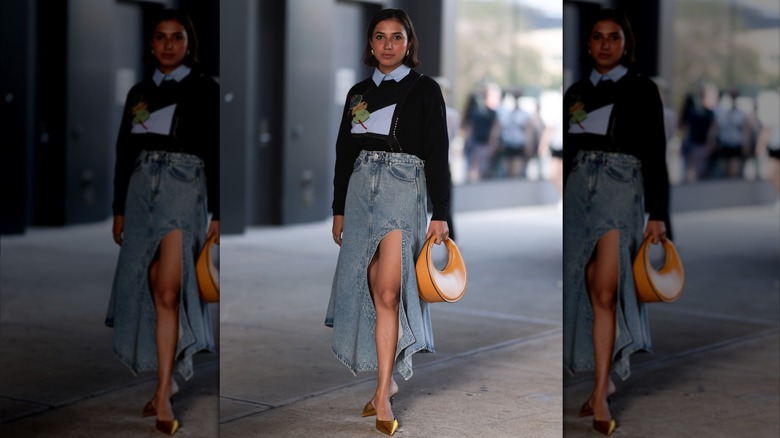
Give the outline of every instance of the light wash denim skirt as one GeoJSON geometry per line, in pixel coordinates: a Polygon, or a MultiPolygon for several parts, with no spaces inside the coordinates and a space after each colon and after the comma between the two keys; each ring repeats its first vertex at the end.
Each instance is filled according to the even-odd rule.
{"type": "Polygon", "coordinates": [[[178,342],[175,355],[175,370],[187,380],[193,375],[192,355],[202,350],[213,351],[214,345],[209,306],[200,300],[195,271],[196,256],[205,240],[207,215],[204,165],[201,159],[191,154],[152,151],[142,151],[137,159],[128,187],[122,245],[120,251],[105,323],[113,329],[113,352],[134,373],[157,370],[157,356],[155,334],[156,313],[148,278],[149,266],[163,238],[172,231],[181,228],[183,240],[178,342]]]}
{"type": "Polygon", "coordinates": [[[346,199],[342,242],[332,288],[325,324],[333,329],[332,351],[353,373],[377,370],[377,355],[375,339],[376,312],[368,287],[367,268],[382,239],[391,231],[400,230],[402,234],[402,271],[399,312],[399,330],[395,356],[395,368],[406,380],[412,377],[412,354],[419,352],[434,353],[434,345],[428,304],[419,299],[415,270],[415,262],[421,250],[427,229],[426,186],[423,161],[410,154],[367,151],[362,151],[354,164],[346,199]]]}
{"type": "Polygon", "coordinates": [[[619,272],[616,311],[616,337],[612,357],[612,369],[623,381],[630,376],[630,354],[640,351],[651,351],[650,333],[645,305],[636,298],[632,270],[632,261],[641,242],[644,226],[644,192],[640,161],[632,155],[606,152],[580,151],[576,156],[566,184],[564,196],[563,229],[563,348],[564,368],[571,373],[595,369],[592,334],[593,313],[586,285],[586,265],[594,251],[598,240],[608,231],[615,229],[619,230],[619,272]]]}

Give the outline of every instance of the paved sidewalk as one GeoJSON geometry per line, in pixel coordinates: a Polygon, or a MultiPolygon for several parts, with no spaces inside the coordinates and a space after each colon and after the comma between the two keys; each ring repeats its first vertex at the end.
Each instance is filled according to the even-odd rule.
{"type": "MultiPolygon", "coordinates": [[[[415,377],[403,382],[394,407],[401,424],[399,437],[595,437],[588,420],[575,417],[581,403],[586,399],[591,383],[589,374],[561,377],[560,216],[555,207],[525,207],[504,210],[459,213],[456,220],[461,248],[469,265],[470,285],[466,298],[455,304],[434,304],[433,320],[437,354],[415,356],[415,377]]],[[[685,294],[677,303],[652,305],[650,314],[655,353],[634,356],[632,376],[613,399],[613,411],[619,423],[615,437],[774,437],[780,435],[780,219],[775,205],[679,213],[673,217],[677,244],[685,263],[688,284],[685,294]]],[[[173,406],[182,421],[181,437],[311,436],[326,437],[379,437],[371,418],[360,418],[360,411],[373,392],[374,373],[362,373],[355,377],[330,354],[330,330],[322,324],[338,248],[331,243],[329,221],[307,225],[252,229],[244,235],[222,237],[223,303],[212,308],[221,319],[220,354],[199,354],[194,380],[184,382],[173,406]]],[[[152,419],[140,417],[140,410],[154,389],[154,374],[135,377],[110,353],[110,330],[102,325],[118,248],[110,240],[110,221],[56,229],[34,229],[22,236],[2,236],[0,255],[0,436],[4,437],[157,437],[152,419]]]]}
{"type": "MultiPolygon", "coordinates": [[[[432,310],[436,355],[416,355],[414,375],[408,382],[396,375],[400,390],[393,409],[401,425],[397,437],[561,437],[561,420],[561,217],[554,206],[458,214],[456,220],[458,243],[469,268],[469,286],[466,296],[456,304],[434,303],[432,310]]],[[[331,240],[330,221],[282,229],[256,229],[239,238],[225,238],[221,247],[225,289],[231,290],[231,297],[222,302],[221,437],[272,436],[277,437],[358,437],[383,436],[374,429],[374,418],[360,418],[362,407],[373,394],[376,373],[360,373],[356,378],[330,353],[331,330],[323,325],[338,248],[331,240]]]]}
{"type": "MultiPolygon", "coordinates": [[[[780,214],[774,205],[682,213],[673,216],[677,247],[685,266],[686,286],[684,294],[678,301],[669,304],[653,303],[649,311],[654,353],[633,355],[631,376],[625,383],[615,379],[619,390],[612,398],[612,412],[618,423],[614,436],[638,438],[677,437],[780,437],[780,214]]],[[[578,418],[579,407],[588,398],[592,387],[591,375],[583,373],[574,377],[564,376],[564,436],[569,437],[598,437],[591,429],[592,418],[578,418]]]]}
{"type": "MultiPolygon", "coordinates": [[[[49,437],[80,438],[91,436],[107,436],[123,438],[156,436],[154,417],[141,418],[141,410],[153,393],[156,385],[156,373],[142,373],[136,378],[113,354],[111,348],[111,329],[103,325],[119,248],[111,238],[111,221],[100,223],[57,228],[37,228],[18,236],[2,236],[0,255],[0,387],[0,436],[7,438],[49,437]]],[[[177,377],[181,390],[174,400],[174,408],[183,425],[181,437],[215,437],[218,433],[218,394],[219,358],[218,354],[204,353],[195,356],[195,376],[189,382],[177,377]]],[[[219,306],[212,305],[214,325],[218,323],[219,306]]]]}

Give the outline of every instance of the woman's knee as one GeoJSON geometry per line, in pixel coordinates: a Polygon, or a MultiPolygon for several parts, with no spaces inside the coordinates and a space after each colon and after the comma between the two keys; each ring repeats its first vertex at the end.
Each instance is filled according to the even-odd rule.
{"type": "Polygon", "coordinates": [[[591,291],[591,301],[595,310],[614,311],[616,307],[616,291],[610,288],[600,287],[602,288],[597,288],[591,291]]]}
{"type": "Polygon", "coordinates": [[[155,290],[155,303],[158,308],[162,307],[163,310],[177,310],[179,303],[179,289],[172,287],[163,286],[155,290]]]}
{"type": "Polygon", "coordinates": [[[384,309],[393,310],[397,310],[399,306],[399,290],[395,288],[389,287],[383,287],[379,286],[374,294],[375,305],[384,309]]]}

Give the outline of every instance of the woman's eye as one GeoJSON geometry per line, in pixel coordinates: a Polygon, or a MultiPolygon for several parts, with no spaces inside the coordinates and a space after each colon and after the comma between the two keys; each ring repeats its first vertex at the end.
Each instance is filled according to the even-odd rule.
{"type": "Polygon", "coordinates": [[[591,36],[591,39],[595,41],[597,41],[601,39],[601,36],[599,34],[595,34],[591,36]]]}
{"type": "Polygon", "coordinates": [[[611,38],[612,41],[618,41],[620,40],[620,36],[618,35],[613,35],[611,38]]]}
{"type": "Polygon", "coordinates": [[[375,38],[376,40],[380,40],[384,38],[383,37],[382,35],[376,35],[375,38]]]}

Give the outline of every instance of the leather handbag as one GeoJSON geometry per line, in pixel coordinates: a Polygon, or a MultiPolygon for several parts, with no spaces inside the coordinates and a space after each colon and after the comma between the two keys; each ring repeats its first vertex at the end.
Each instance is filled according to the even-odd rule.
{"type": "Polygon", "coordinates": [[[219,269],[214,265],[213,254],[214,247],[216,244],[217,234],[215,233],[204,243],[196,262],[196,276],[201,299],[211,303],[219,301],[219,269]]]}
{"type": "Polygon", "coordinates": [[[665,255],[665,260],[661,269],[657,270],[651,265],[649,253],[652,237],[648,236],[641,244],[633,265],[633,272],[637,296],[639,300],[646,303],[659,302],[672,302],[678,299],[683,293],[685,277],[683,265],[679,255],[671,240],[667,239],[662,242],[665,255]]]}
{"type": "Polygon", "coordinates": [[[457,246],[451,238],[444,241],[448,254],[448,262],[442,270],[438,270],[432,260],[432,251],[436,236],[432,236],[426,240],[416,263],[416,275],[420,299],[428,303],[441,302],[457,302],[464,294],[467,287],[467,272],[465,263],[457,246]]]}

